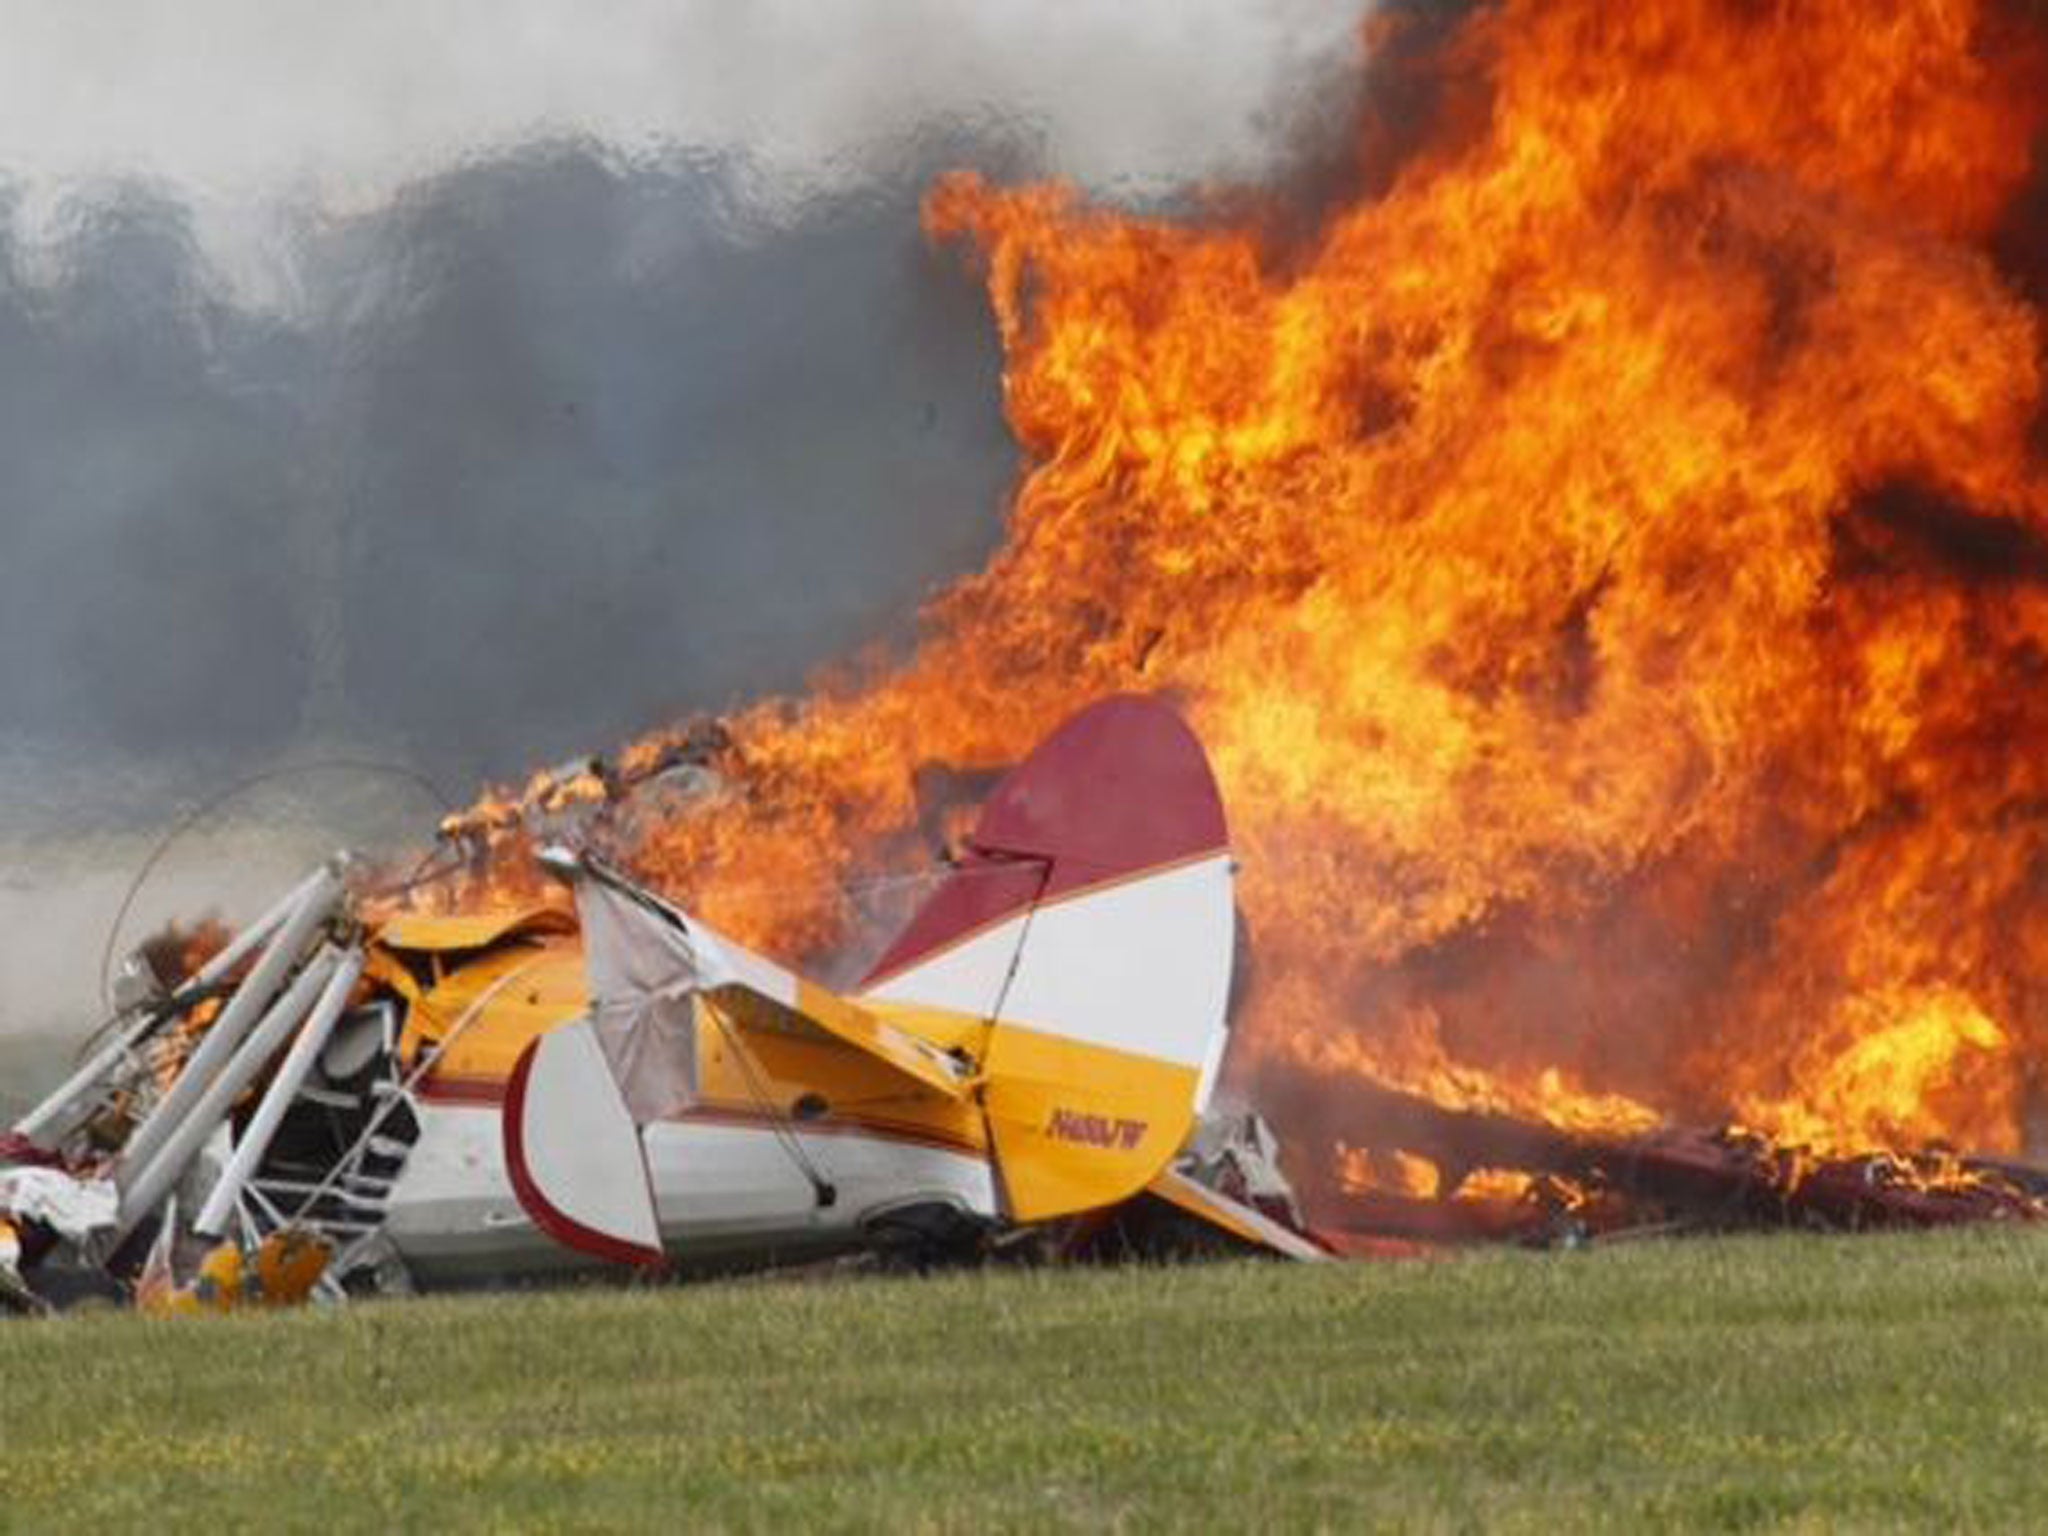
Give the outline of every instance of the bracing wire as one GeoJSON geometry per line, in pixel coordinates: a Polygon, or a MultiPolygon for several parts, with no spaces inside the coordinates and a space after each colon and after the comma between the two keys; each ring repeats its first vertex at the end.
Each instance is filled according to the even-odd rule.
{"type": "Polygon", "coordinates": [[[793,1119],[785,1114],[769,1093],[760,1078],[751,1052],[738,1032],[719,1010],[713,1008],[712,1013],[734,1054],[755,1100],[767,1114],[771,1130],[779,1144],[811,1185],[818,1204],[827,1208],[836,1202],[837,1190],[833,1182],[825,1176],[803,1143],[793,1119]]]}
{"type": "Polygon", "coordinates": [[[453,804],[428,775],[404,765],[373,759],[331,757],[302,762],[277,765],[235,781],[191,810],[163,834],[130,882],[109,927],[100,960],[99,983],[103,1006],[112,1011],[110,983],[113,958],[122,927],[147,879],[175,843],[188,831],[248,791],[278,779],[316,772],[347,771],[381,775],[406,781],[424,790],[444,812],[452,811],[453,804]]]}

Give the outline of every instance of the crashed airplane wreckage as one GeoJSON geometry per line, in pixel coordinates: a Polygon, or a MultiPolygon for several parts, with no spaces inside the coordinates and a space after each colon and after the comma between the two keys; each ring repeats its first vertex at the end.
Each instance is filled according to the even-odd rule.
{"type": "Polygon", "coordinates": [[[1222,807],[1204,752],[1178,716],[1155,700],[1118,696],[1079,712],[996,787],[961,855],[860,987],[843,997],[741,947],[589,854],[554,845],[540,858],[575,893],[575,916],[560,907],[365,920],[339,861],[316,872],[175,984],[133,987],[97,1049],[0,1143],[0,1278],[17,1307],[110,1292],[173,1308],[541,1279],[597,1270],[718,1270],[873,1251],[925,1260],[1013,1247],[1125,1253],[1169,1234],[1313,1259],[1325,1251],[1301,1230],[1264,1129],[1244,1116],[1203,1121],[1223,1050],[1234,946],[1233,870],[1222,807]]]}
{"type": "MultiPolygon", "coordinates": [[[[1201,746],[1159,702],[1120,696],[1081,711],[995,787],[957,857],[860,985],[843,996],[738,945],[569,840],[538,855],[574,901],[448,913],[398,911],[355,889],[342,860],[317,871],[239,934],[129,964],[114,1017],[71,1077],[0,1139],[0,1309],[35,1311],[83,1296],[129,1297],[167,1311],[613,1274],[723,1271],[866,1255],[917,1264],[975,1257],[1118,1257],[1224,1249],[1301,1257],[1429,1252],[1475,1242],[1557,1243],[1737,1227],[1918,1227],[2048,1216],[2048,1170],[1942,1152],[1820,1157],[1735,1129],[1572,1130],[1272,1060],[1257,1068],[1257,1103],[1289,1131],[1298,1201],[1264,1120],[1211,1107],[1236,959],[1233,871],[1220,799],[1201,746]]],[[[631,798],[584,769],[552,777],[535,800],[541,832],[575,824],[561,809],[631,798]]],[[[496,805],[442,829],[454,874],[516,820],[496,805]]],[[[686,760],[655,765],[654,780],[705,771],[686,760]]]]}
{"type": "MultiPolygon", "coordinates": [[[[1450,1108],[1417,1094],[1362,1080],[1345,1084],[1340,1153],[1301,1187],[1301,1198],[1317,1215],[1319,1238],[1345,1253],[1381,1253],[1505,1242],[1547,1247],[1621,1238],[1764,1229],[1843,1231],[1922,1229],[1985,1222],[2031,1222],[2048,1219],[2048,1169],[1944,1149],[1823,1155],[1731,1125],[1710,1129],[1667,1124],[1629,1133],[1570,1130],[1495,1110],[1450,1108]],[[1395,1184],[1355,1175],[1357,1169],[1400,1168],[1409,1176],[1395,1184]]],[[[1332,1124],[1329,1082],[1291,1067],[1274,1065],[1260,1079],[1260,1106],[1297,1131],[1332,1124]]]]}

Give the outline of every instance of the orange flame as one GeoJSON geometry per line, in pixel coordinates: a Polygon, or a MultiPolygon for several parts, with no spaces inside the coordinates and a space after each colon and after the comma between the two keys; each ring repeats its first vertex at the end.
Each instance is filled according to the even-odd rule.
{"type": "Polygon", "coordinates": [[[1072,707],[1113,688],[1171,691],[1211,749],[1232,814],[1255,968],[1231,1061],[1241,1082],[1275,1056],[1476,1104],[1605,1128],[1676,1114],[1727,1114],[1812,1143],[1951,1141],[2019,1147],[2048,1016],[2048,537],[2039,316],[1988,254],[2026,196],[2044,109],[2040,37],[1986,0],[1740,4],[1732,0],[1508,0],[1476,12],[1432,64],[1460,95],[1401,168],[1290,245],[1261,220],[1179,223],[1092,206],[1067,189],[947,177],[928,198],[928,230],[979,257],[1005,350],[1007,413],[1030,459],[1001,552],[931,604],[913,655],[863,658],[800,702],[766,702],[733,719],[720,770],[731,791],[641,833],[638,866],[741,938],[792,956],[845,944],[857,915],[844,883],[926,855],[917,769],[1008,764],[1072,707]]]}
{"type": "Polygon", "coordinates": [[[1418,1199],[1434,1199],[1441,1193],[1441,1173],[1430,1159],[1398,1150],[1374,1152],[1366,1148],[1349,1146],[1340,1142],[1338,1146],[1337,1178],[1340,1188],[1349,1193],[1381,1191],[1418,1199]]]}
{"type": "Polygon", "coordinates": [[[1738,1102],[1737,1111],[1751,1126],[1823,1153],[1915,1144],[1937,1136],[1972,1150],[2012,1151],[2019,1110],[2015,1091],[2022,1078],[2007,1035],[1963,993],[1938,990],[1907,996],[1852,995],[1791,1063],[1796,1092],[1784,1101],[1753,1097],[1738,1102]]]}

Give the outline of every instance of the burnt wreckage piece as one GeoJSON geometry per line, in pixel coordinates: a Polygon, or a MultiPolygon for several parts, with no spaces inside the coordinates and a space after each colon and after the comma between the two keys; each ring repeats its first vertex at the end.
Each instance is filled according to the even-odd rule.
{"type": "Polygon", "coordinates": [[[1819,1157],[1739,1129],[1668,1126],[1633,1135],[1567,1131],[1499,1112],[1447,1108],[1421,1096],[1363,1080],[1334,1091],[1328,1080],[1292,1067],[1273,1067],[1262,1076],[1259,1102],[1275,1123],[1375,1152],[1400,1152],[1427,1159],[1440,1174],[1435,1196],[1345,1188],[1334,1174],[1334,1155],[1301,1178],[1309,1204],[1324,1225],[1344,1234],[1448,1243],[1556,1238],[1641,1231],[1800,1228],[1847,1230],[1938,1227],[1985,1221],[2033,1221],[2048,1216],[2048,1168],[1940,1152],[1819,1157]],[[1527,1192],[1509,1198],[1466,1192],[1467,1181],[1480,1169],[1529,1175],[1527,1192]]]}

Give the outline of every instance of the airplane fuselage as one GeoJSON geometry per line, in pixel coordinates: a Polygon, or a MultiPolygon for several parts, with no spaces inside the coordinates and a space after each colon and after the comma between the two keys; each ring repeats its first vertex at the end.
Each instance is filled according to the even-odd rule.
{"type": "MultiPolygon", "coordinates": [[[[773,1123],[734,1112],[709,1111],[646,1127],[641,1135],[665,1248],[677,1268],[746,1267],[828,1256],[866,1246],[879,1219],[913,1207],[943,1205],[972,1218],[993,1219],[997,1198],[987,1156],[933,1139],[881,1134],[852,1125],[773,1123]]],[[[420,1136],[392,1193],[383,1229],[417,1284],[427,1287],[463,1286],[552,1277],[599,1265],[543,1234],[519,1205],[506,1170],[500,1105],[423,1098],[418,1109],[420,1136]]]]}

